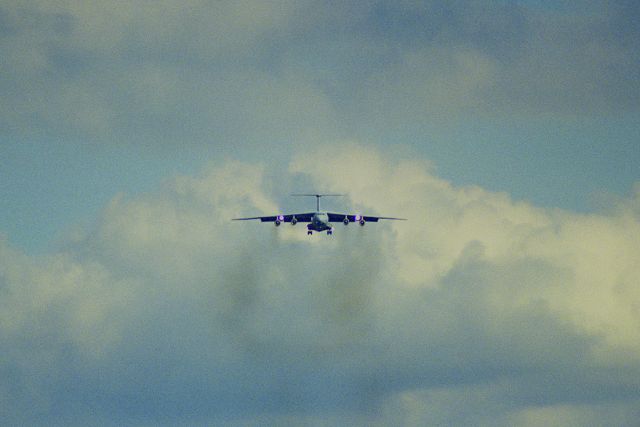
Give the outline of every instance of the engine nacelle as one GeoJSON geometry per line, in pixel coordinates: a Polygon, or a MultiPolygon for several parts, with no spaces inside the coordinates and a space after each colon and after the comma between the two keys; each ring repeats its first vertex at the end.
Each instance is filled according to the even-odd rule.
{"type": "Polygon", "coordinates": [[[350,221],[349,220],[347,216],[345,216],[343,220],[343,223],[345,226],[349,224],[350,221]]]}
{"type": "Polygon", "coordinates": [[[364,226],[365,225],[365,221],[364,218],[361,218],[359,222],[360,226],[364,226]]]}
{"type": "Polygon", "coordinates": [[[291,222],[291,224],[292,226],[297,224],[298,220],[294,217],[296,216],[292,217],[291,222]]]}
{"type": "Polygon", "coordinates": [[[275,225],[276,226],[280,226],[281,222],[279,219],[276,219],[274,223],[275,225]]]}

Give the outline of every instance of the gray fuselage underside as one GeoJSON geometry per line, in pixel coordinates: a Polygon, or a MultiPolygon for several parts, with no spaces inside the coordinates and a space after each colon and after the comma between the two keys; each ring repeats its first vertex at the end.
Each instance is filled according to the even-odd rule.
{"type": "Polygon", "coordinates": [[[320,232],[321,231],[331,230],[332,226],[330,225],[329,220],[327,213],[321,212],[316,212],[313,216],[311,222],[307,225],[307,229],[320,232]]]}

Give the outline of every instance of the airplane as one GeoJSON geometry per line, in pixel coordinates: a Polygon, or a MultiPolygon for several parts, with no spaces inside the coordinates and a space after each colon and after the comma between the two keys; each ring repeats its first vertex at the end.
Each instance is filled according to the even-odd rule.
{"type": "Polygon", "coordinates": [[[356,214],[344,214],[324,212],[320,211],[320,197],[326,197],[345,196],[342,194],[292,194],[292,196],[309,197],[316,197],[316,211],[308,213],[288,214],[281,214],[270,216],[265,216],[242,218],[235,218],[232,220],[255,220],[259,219],[262,222],[273,222],[276,226],[280,226],[284,221],[295,225],[299,222],[307,223],[307,234],[312,235],[313,231],[320,232],[326,231],[326,235],[332,235],[334,228],[330,223],[335,222],[342,222],[345,226],[352,222],[356,222],[363,226],[368,222],[377,222],[382,219],[393,220],[406,220],[405,218],[383,217],[371,216],[356,214]]]}

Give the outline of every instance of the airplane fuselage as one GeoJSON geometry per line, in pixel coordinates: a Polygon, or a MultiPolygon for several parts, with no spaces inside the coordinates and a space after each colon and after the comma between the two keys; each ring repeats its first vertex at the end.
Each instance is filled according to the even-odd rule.
{"type": "Polygon", "coordinates": [[[313,216],[310,223],[306,225],[309,231],[315,231],[319,232],[324,231],[330,231],[334,228],[329,224],[329,218],[327,213],[321,212],[316,212],[313,216]]]}

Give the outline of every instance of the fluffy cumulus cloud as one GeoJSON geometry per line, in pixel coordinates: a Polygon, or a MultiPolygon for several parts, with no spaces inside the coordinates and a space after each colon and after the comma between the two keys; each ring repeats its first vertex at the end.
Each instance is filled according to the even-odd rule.
{"type": "Polygon", "coordinates": [[[333,236],[307,236],[301,226],[230,222],[230,217],[279,212],[276,193],[268,184],[268,165],[237,162],[211,164],[198,176],[179,176],[153,195],[115,197],[94,224],[54,254],[33,258],[0,243],[0,372],[0,418],[7,424],[75,425],[90,423],[121,425],[161,424],[280,425],[635,425],[640,414],[640,295],[636,281],[640,274],[640,193],[602,213],[586,215],[538,208],[477,187],[456,187],[438,177],[428,162],[377,151],[353,141],[329,144],[334,155],[331,163],[316,162],[311,153],[293,155],[285,175],[293,188],[301,177],[324,191],[349,192],[341,206],[355,212],[408,217],[410,221],[339,227],[333,236]]]}

